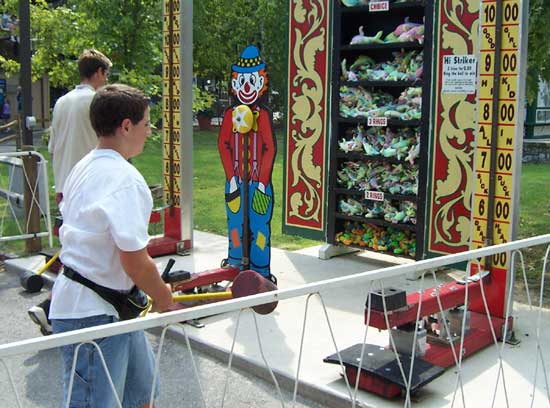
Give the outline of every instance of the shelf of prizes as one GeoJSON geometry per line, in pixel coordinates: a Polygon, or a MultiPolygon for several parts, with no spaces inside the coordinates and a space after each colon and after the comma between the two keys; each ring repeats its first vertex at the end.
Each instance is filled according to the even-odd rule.
{"type": "Polygon", "coordinates": [[[342,0],[335,3],[334,23],[331,133],[330,150],[332,159],[329,174],[330,196],[328,211],[328,236],[331,243],[420,260],[423,240],[426,175],[428,119],[429,111],[430,58],[423,57],[431,55],[431,26],[426,27],[424,16],[431,13],[429,2],[413,1],[389,1],[384,10],[374,10],[361,2],[342,0]]]}

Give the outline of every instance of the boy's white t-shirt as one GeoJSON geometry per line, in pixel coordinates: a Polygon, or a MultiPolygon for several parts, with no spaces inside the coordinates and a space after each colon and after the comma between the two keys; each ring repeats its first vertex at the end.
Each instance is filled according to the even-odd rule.
{"type": "Polygon", "coordinates": [[[64,184],[73,166],[95,147],[98,141],[96,133],[91,125],[90,116],[90,106],[96,92],[89,84],[80,84],[67,94],[58,99],[54,107],[48,147],[49,152],[53,154],[52,162],[56,193],[64,192],[64,184]]]}
{"type": "MultiPolygon", "coordinates": [[[[119,249],[125,251],[136,251],[145,248],[149,239],[147,228],[153,202],[150,191],[141,174],[116,151],[108,149],[94,149],[75,165],[65,182],[64,195],[60,208],[63,218],[63,223],[59,235],[62,247],[60,257],[62,262],[93,282],[117,290],[128,291],[134,284],[122,267],[119,256],[119,249]]],[[[90,289],[68,278],[61,274],[56,280],[52,293],[52,301],[49,317],[57,319],[80,318],[104,314],[118,316],[115,308],[90,289]]]]}

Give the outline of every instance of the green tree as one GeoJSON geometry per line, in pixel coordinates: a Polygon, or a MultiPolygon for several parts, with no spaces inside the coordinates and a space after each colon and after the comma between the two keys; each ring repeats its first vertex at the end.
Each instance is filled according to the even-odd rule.
{"type": "Polygon", "coordinates": [[[159,95],[161,91],[162,51],[162,0],[67,0],[67,8],[76,11],[87,19],[86,30],[86,37],[93,40],[93,45],[109,56],[113,62],[114,79],[142,89],[150,95],[159,95]]]}
{"type": "MultiPolygon", "coordinates": [[[[53,7],[43,0],[31,1],[31,32],[33,52],[32,61],[32,73],[34,80],[48,73],[52,85],[58,87],[71,87],[79,81],[76,62],[82,49],[94,47],[108,55],[113,62],[114,79],[140,88],[152,95],[160,94],[162,56],[161,51],[162,31],[161,8],[162,4],[161,0],[69,0],[64,5],[53,7]]],[[[0,62],[0,68],[10,74],[18,71],[19,65],[3,58],[0,62]]],[[[18,0],[6,0],[7,11],[16,13],[18,0]]]]}
{"type": "Polygon", "coordinates": [[[539,77],[550,84],[550,48],[547,43],[550,32],[548,28],[548,23],[550,20],[550,0],[530,0],[529,33],[528,58],[527,95],[530,101],[536,99],[538,88],[539,77]]]}
{"type": "Polygon", "coordinates": [[[258,46],[267,65],[270,82],[269,88],[278,92],[271,104],[271,108],[280,110],[282,106],[282,99],[286,86],[286,70],[288,26],[287,16],[288,0],[195,0],[193,29],[194,33],[194,64],[195,72],[198,76],[215,79],[224,83],[228,86],[231,66],[245,47],[251,44],[258,46]]]}

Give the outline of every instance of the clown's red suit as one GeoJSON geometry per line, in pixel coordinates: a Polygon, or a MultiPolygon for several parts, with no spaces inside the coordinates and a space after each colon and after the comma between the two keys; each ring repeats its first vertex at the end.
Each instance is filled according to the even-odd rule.
{"type": "Polygon", "coordinates": [[[249,45],[242,53],[238,63],[232,66],[232,76],[231,91],[238,101],[251,108],[255,122],[249,133],[243,134],[237,132],[233,124],[235,106],[226,110],[221,127],[218,140],[218,146],[226,177],[225,198],[228,223],[228,236],[229,240],[228,263],[232,265],[242,265],[243,209],[243,189],[248,188],[248,211],[250,236],[249,243],[249,256],[250,268],[266,277],[270,277],[270,224],[273,208],[273,195],[271,177],[276,151],[276,142],[272,132],[269,112],[256,103],[258,99],[267,89],[267,76],[265,72],[265,64],[261,61],[257,48],[249,45]],[[243,145],[244,137],[248,137],[248,186],[244,186],[242,182],[245,169],[243,165],[243,145]]]}

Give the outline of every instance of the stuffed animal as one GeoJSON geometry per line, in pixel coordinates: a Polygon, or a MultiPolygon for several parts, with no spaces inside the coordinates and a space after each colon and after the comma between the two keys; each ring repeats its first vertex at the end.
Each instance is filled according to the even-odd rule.
{"type": "Polygon", "coordinates": [[[383,32],[384,31],[378,31],[375,36],[365,36],[364,33],[363,26],[360,26],[358,30],[359,34],[354,36],[351,41],[349,45],[366,44],[370,44],[377,43],[381,44],[385,42],[382,40],[383,32]]]}
{"type": "Polygon", "coordinates": [[[368,0],[341,0],[342,4],[347,7],[353,7],[361,5],[368,4],[368,0]]]}

